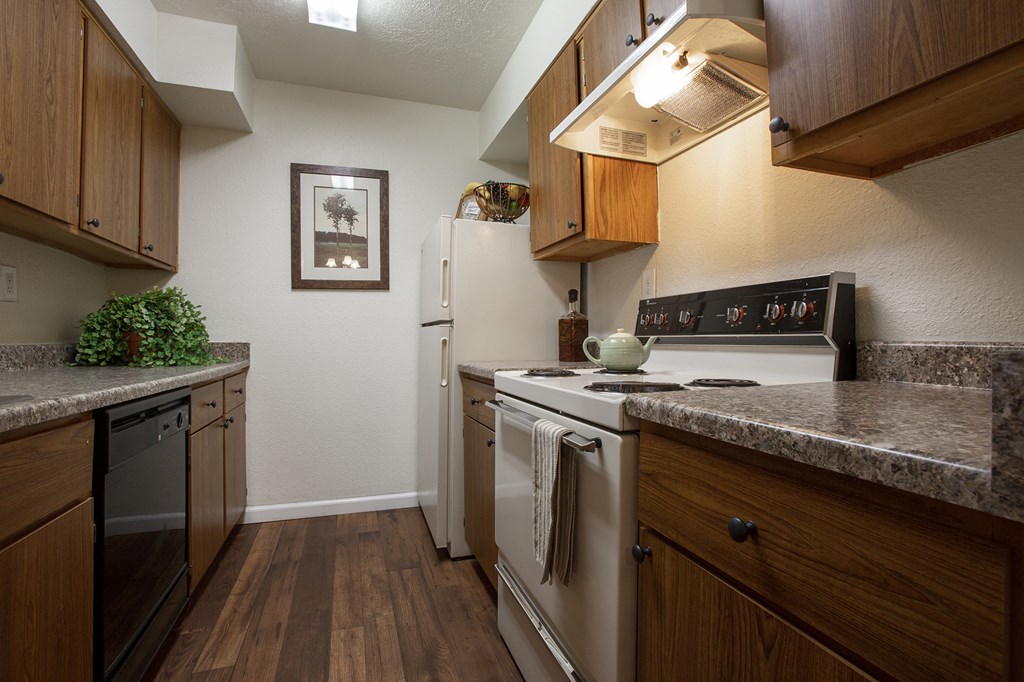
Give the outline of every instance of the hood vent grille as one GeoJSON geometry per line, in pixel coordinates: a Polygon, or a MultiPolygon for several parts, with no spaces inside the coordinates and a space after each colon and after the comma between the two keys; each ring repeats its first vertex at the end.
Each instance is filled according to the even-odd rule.
{"type": "Polygon", "coordinates": [[[743,81],[710,61],[706,61],[695,69],[685,86],[668,97],[654,105],[654,109],[679,121],[699,132],[706,132],[734,116],[760,98],[764,97],[766,93],[743,81]]]}

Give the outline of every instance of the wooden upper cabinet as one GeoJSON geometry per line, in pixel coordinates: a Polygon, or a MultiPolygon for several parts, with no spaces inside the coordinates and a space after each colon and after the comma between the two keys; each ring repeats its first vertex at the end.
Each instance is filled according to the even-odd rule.
{"type": "Polygon", "coordinates": [[[86,21],[82,162],[82,200],[79,228],[137,253],[139,246],[141,130],[142,124],[142,81],[104,33],[91,21],[86,21]]]}
{"type": "Polygon", "coordinates": [[[656,31],[660,24],[683,4],[683,0],[644,0],[643,5],[643,19],[645,26],[645,37],[656,31]]]}
{"type": "Polygon", "coordinates": [[[578,105],[577,88],[577,56],[575,43],[570,43],[560,54],[528,98],[528,127],[529,171],[531,202],[531,251],[536,252],[580,232],[583,226],[581,192],[580,153],[549,143],[550,132],[578,105]]]}
{"type": "Polygon", "coordinates": [[[584,94],[593,90],[634,50],[644,37],[640,3],[636,0],[604,0],[583,27],[580,41],[584,94]]]}
{"type": "Polygon", "coordinates": [[[0,0],[0,177],[0,195],[69,224],[75,224],[78,218],[77,199],[78,195],[82,24],[81,8],[75,0],[0,0]]]}
{"type": "Polygon", "coordinates": [[[656,167],[649,164],[577,153],[549,142],[550,133],[578,103],[576,43],[570,42],[539,82],[528,99],[529,166],[531,195],[531,249],[536,260],[591,261],[658,241],[658,192],[656,167]]]}
{"type": "Polygon", "coordinates": [[[1017,0],[990,0],[986,2],[963,2],[959,0],[903,0],[899,2],[865,2],[858,0],[765,0],[771,114],[788,123],[788,129],[772,133],[774,162],[869,178],[896,170],[912,162],[964,147],[1023,126],[1009,122],[1024,113],[1024,4],[1017,0]]]}
{"type": "Polygon", "coordinates": [[[142,253],[173,267],[177,266],[178,242],[179,171],[180,124],[148,87],[143,89],[141,179],[141,202],[140,247],[142,253]]]}

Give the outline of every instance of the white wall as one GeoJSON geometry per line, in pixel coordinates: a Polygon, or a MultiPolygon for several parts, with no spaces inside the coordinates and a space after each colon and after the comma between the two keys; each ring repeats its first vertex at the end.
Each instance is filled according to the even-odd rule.
{"type": "MultiPolygon", "coordinates": [[[[257,80],[254,134],[246,136],[224,130],[185,128],[182,138],[180,273],[171,280],[203,307],[212,339],[250,341],[252,356],[248,395],[249,505],[347,498],[415,490],[415,456],[419,246],[426,231],[440,214],[454,211],[466,182],[516,177],[478,161],[479,115],[472,112],[257,80]],[[290,166],[291,162],[382,169],[390,172],[390,292],[290,290],[290,166]]],[[[157,276],[115,272],[114,279],[125,290],[163,283],[157,276]]],[[[520,181],[527,173],[523,167],[517,169],[520,181]]]]}
{"type": "Polygon", "coordinates": [[[659,167],[661,243],[594,263],[590,270],[589,313],[592,332],[605,334],[619,327],[632,328],[640,293],[641,273],[647,267],[655,267],[659,296],[844,270],[857,274],[857,335],[860,340],[1022,341],[1024,332],[1024,132],[917,166],[872,182],[771,166],[767,112],[763,112],[659,167]]]}
{"type": "Polygon", "coordinates": [[[109,296],[108,270],[102,266],[93,264],[66,253],[0,232],[0,264],[17,267],[18,298],[16,302],[0,302],[0,344],[76,342],[80,331],[77,327],[78,320],[99,307],[109,296]]]}

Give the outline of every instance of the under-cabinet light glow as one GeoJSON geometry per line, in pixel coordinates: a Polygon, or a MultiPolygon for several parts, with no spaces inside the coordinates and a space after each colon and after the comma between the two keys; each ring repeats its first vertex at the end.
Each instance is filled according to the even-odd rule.
{"type": "Polygon", "coordinates": [[[357,28],[356,20],[358,0],[307,0],[309,19],[310,23],[322,25],[338,29],[356,32],[357,28]]]}

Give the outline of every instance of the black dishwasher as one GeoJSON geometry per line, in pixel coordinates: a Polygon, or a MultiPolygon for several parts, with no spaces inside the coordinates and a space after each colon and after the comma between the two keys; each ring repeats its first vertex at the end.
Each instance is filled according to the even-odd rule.
{"type": "Polygon", "coordinates": [[[184,388],[95,411],[97,434],[94,468],[95,521],[97,530],[95,561],[95,680],[139,680],[187,603],[186,522],[187,494],[187,453],[191,389],[184,388]]]}

